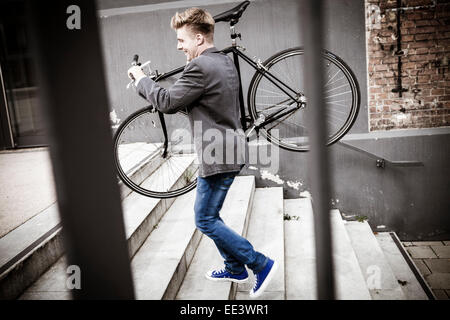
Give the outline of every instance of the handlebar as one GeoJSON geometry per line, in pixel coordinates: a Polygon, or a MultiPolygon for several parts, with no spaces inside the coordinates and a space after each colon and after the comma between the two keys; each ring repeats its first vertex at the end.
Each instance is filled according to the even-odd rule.
{"type": "MultiPolygon", "coordinates": [[[[149,76],[152,78],[156,78],[157,72],[156,73],[156,74],[153,73],[149,66],[151,62],[150,60],[142,64],[139,61],[139,55],[135,54],[133,57],[131,64],[133,66],[140,66],[141,69],[148,66],[149,72],[149,76]]],[[[126,88],[129,89],[131,85],[136,81],[131,73],[130,76],[132,80],[128,83],[126,88]]]]}
{"type": "MultiPolygon", "coordinates": [[[[142,64],[139,61],[139,55],[135,54],[133,57],[131,64],[133,66],[139,66],[142,71],[144,67],[148,66],[149,72],[148,76],[153,79],[153,80],[157,78],[158,74],[158,71],[152,72],[151,68],[149,66],[151,62],[150,60],[142,64]]],[[[131,85],[135,82],[135,80],[132,74],[130,72],[130,75],[132,79],[128,84],[126,88],[129,89],[131,85]]],[[[149,106],[150,113],[151,112],[156,112],[157,110],[153,106],[149,106]]],[[[144,99],[146,98],[144,96],[140,94],[144,99]]]]}
{"type": "Polygon", "coordinates": [[[131,65],[133,66],[137,65],[141,65],[138,61],[139,57],[136,53],[133,57],[133,59],[131,65]]]}

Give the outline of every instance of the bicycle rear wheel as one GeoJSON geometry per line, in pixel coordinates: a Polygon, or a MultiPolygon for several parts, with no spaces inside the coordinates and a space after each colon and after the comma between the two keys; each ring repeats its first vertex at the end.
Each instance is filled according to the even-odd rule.
{"type": "Polygon", "coordinates": [[[186,114],[179,112],[161,120],[162,114],[151,112],[146,108],[131,114],[119,127],[114,136],[114,158],[118,174],[124,184],[134,191],[146,196],[157,198],[169,198],[179,196],[195,188],[198,169],[198,161],[190,131],[189,122],[186,114]],[[165,137],[163,129],[163,121],[167,130],[167,140],[165,137]]]}
{"type": "MultiPolygon", "coordinates": [[[[266,119],[278,111],[281,115],[286,110],[295,110],[261,128],[259,132],[271,142],[287,150],[301,152],[309,150],[308,130],[305,115],[305,108],[307,108],[307,96],[306,100],[306,107],[296,108],[291,98],[258,71],[252,79],[249,86],[248,99],[249,112],[254,120],[263,115],[266,119]]],[[[324,98],[326,110],[327,131],[327,145],[331,145],[343,137],[350,129],[357,117],[360,101],[360,94],[358,84],[354,75],[342,59],[327,51],[322,52],[324,71],[324,98]]],[[[266,60],[263,64],[269,72],[295,91],[294,95],[303,95],[305,80],[301,70],[304,70],[304,50],[299,47],[285,50],[278,53],[266,60]]]]}

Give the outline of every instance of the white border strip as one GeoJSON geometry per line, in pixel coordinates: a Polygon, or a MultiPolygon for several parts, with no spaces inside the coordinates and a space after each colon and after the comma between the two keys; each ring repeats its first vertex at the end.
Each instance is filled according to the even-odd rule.
{"type": "MultiPolygon", "coordinates": [[[[148,12],[167,9],[173,9],[189,7],[195,7],[202,6],[223,4],[230,3],[240,3],[244,0],[181,0],[179,1],[173,1],[154,4],[135,6],[108,9],[98,10],[98,14],[101,18],[105,18],[113,16],[128,14],[148,12]]],[[[257,0],[249,0],[253,2],[257,0]]]]}

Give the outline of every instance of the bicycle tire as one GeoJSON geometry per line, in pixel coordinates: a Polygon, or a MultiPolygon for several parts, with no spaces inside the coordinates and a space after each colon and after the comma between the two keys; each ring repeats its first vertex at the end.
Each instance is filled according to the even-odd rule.
{"type": "MultiPolygon", "coordinates": [[[[348,111],[344,112],[341,110],[330,110],[334,112],[346,113],[341,124],[337,124],[338,128],[334,128],[332,133],[328,135],[326,145],[328,146],[340,140],[351,128],[356,120],[359,111],[360,103],[360,92],[358,83],[354,74],[345,62],[340,58],[327,50],[323,50],[322,56],[326,63],[325,65],[329,70],[334,69],[338,71],[332,76],[334,72],[325,76],[325,82],[329,76],[330,78],[325,85],[332,83],[337,83],[337,89],[342,87],[346,90],[348,85],[348,91],[343,91],[351,102],[346,104],[338,105],[348,107],[348,111]],[[343,83],[333,79],[340,71],[344,77],[338,80],[344,79],[343,83]]],[[[289,80],[286,79],[290,71],[301,65],[300,61],[303,57],[304,49],[301,47],[295,47],[278,52],[263,62],[264,67],[273,72],[275,66],[284,60],[297,56],[297,58],[289,60],[290,67],[285,67],[287,76],[281,77],[283,82],[294,83],[296,89],[302,86],[300,83],[295,83],[297,79],[301,82],[301,72],[294,76],[294,82],[289,76],[289,80]]],[[[254,75],[249,85],[247,100],[248,104],[248,111],[254,122],[264,110],[262,106],[258,111],[258,104],[262,105],[266,104],[256,100],[263,97],[269,98],[260,94],[258,98],[258,90],[265,90],[273,95],[272,98],[276,97],[281,99],[282,95],[281,91],[277,92],[275,86],[271,87],[271,90],[262,89],[261,81],[269,82],[262,73],[257,71],[254,75]]],[[[309,144],[301,141],[307,141],[307,132],[302,136],[298,133],[293,137],[279,138],[272,135],[271,129],[272,129],[270,122],[260,129],[261,134],[270,142],[275,144],[282,148],[290,151],[301,152],[309,151],[309,144]],[[282,139],[294,141],[289,143],[283,142],[282,139]]],[[[301,121],[305,121],[304,117],[300,120],[299,112],[305,109],[297,109],[289,117],[297,113],[297,121],[301,121]]],[[[306,132],[307,128],[299,123],[290,123],[291,128],[294,125],[304,127],[301,131],[306,132]]],[[[325,103],[338,106],[335,102],[326,99],[332,96],[325,97],[325,103]]],[[[276,106],[271,101],[266,109],[276,106]]],[[[329,117],[333,116],[337,119],[341,118],[328,112],[329,117]]],[[[278,126],[286,119],[281,119],[276,126],[278,126]]],[[[335,89],[329,89],[324,92],[330,92],[335,89]]],[[[279,71],[276,76],[280,78],[279,71]]],[[[344,103],[342,99],[339,103],[344,103]]]]}
{"type": "MultiPolygon", "coordinates": [[[[154,198],[160,198],[160,199],[176,197],[186,193],[195,188],[197,182],[196,178],[187,184],[181,184],[181,187],[169,190],[159,191],[149,189],[142,186],[143,181],[151,176],[142,178],[136,182],[127,175],[124,165],[120,160],[120,145],[121,138],[127,128],[130,128],[137,119],[144,117],[151,116],[153,114],[147,107],[134,112],[129,116],[120,124],[115,133],[113,138],[114,148],[114,160],[118,176],[125,185],[132,190],[142,195],[154,198]]],[[[168,160],[155,159],[159,156],[157,153],[153,153],[157,166],[151,169],[151,175],[158,170],[165,164],[166,168],[170,164],[167,164],[168,160]]],[[[174,185],[179,184],[179,180],[175,180],[174,185]]],[[[178,179],[183,179],[183,172],[178,179]]],[[[186,117],[186,113],[177,113],[181,115],[181,114],[186,117]]],[[[196,171],[192,174],[195,175],[196,171]]]]}

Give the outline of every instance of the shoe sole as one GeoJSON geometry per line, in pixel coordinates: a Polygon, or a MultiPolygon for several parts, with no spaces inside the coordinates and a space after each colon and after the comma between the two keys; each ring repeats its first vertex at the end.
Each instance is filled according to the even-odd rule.
{"type": "Polygon", "coordinates": [[[262,294],[263,294],[273,277],[276,272],[278,268],[278,264],[277,261],[274,261],[274,263],[269,273],[261,286],[257,292],[255,294],[251,289],[249,296],[253,299],[257,298],[262,294]]]}
{"type": "Polygon", "coordinates": [[[230,282],[239,283],[243,283],[247,282],[249,278],[238,280],[240,279],[226,278],[215,278],[211,277],[207,274],[205,274],[206,279],[211,280],[209,281],[220,282],[230,282]]]}

